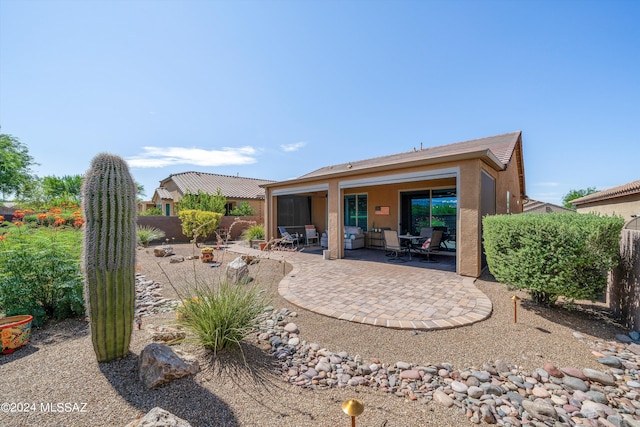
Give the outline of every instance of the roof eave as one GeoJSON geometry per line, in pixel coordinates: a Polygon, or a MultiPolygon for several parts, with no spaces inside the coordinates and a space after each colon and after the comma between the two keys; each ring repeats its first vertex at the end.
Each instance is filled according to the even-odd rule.
{"type": "MultiPolygon", "coordinates": [[[[501,171],[507,167],[488,149],[458,154],[447,155],[424,159],[419,159],[360,168],[349,169],[345,170],[341,169],[334,172],[324,174],[310,177],[304,177],[260,185],[263,188],[270,188],[295,184],[301,184],[321,180],[325,180],[340,177],[347,177],[364,173],[381,172],[392,170],[396,170],[401,167],[430,166],[435,164],[477,159],[482,160],[496,170],[501,171]]],[[[350,163],[339,165],[336,167],[347,167],[350,163]]]]}

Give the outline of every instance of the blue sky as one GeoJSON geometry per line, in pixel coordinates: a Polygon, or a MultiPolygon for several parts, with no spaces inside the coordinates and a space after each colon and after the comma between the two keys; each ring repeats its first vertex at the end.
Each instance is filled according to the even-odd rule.
{"type": "Polygon", "coordinates": [[[192,170],[274,180],[290,179],[328,165],[413,150],[421,144],[427,147],[522,130],[527,193],[531,198],[556,203],[571,189],[594,187],[600,190],[640,179],[640,1],[193,1],[64,1],[0,0],[0,132],[18,137],[39,164],[34,170],[38,176],[83,174],[96,154],[107,151],[129,160],[132,173],[150,199],[159,181],[174,173],[192,170]]]}

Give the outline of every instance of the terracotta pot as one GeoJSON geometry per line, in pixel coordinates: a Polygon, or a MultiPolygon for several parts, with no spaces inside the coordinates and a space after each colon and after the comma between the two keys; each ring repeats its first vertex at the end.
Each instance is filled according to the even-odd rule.
{"type": "Polygon", "coordinates": [[[266,241],[265,243],[259,243],[259,248],[262,252],[264,250],[267,245],[266,241]]]}
{"type": "Polygon", "coordinates": [[[18,348],[27,343],[31,332],[31,325],[33,318],[31,315],[20,315],[16,316],[12,316],[0,319],[0,338],[2,346],[1,354],[9,354],[14,352],[18,348]]]}

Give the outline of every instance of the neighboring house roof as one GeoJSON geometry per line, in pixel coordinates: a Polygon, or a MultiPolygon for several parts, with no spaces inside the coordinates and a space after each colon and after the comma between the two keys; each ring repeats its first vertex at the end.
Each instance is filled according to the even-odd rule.
{"type": "Polygon", "coordinates": [[[572,204],[577,206],[585,204],[607,200],[632,195],[640,194],[640,180],[632,182],[608,189],[582,197],[577,199],[571,200],[572,204]]]}
{"type": "Polygon", "coordinates": [[[555,212],[575,212],[574,210],[550,203],[548,203],[531,199],[523,205],[523,213],[532,212],[548,212],[546,213],[555,212]]]}
{"type": "Polygon", "coordinates": [[[174,198],[173,197],[169,191],[165,188],[161,187],[157,189],[156,188],[156,193],[160,199],[167,200],[171,200],[174,198]]]}
{"type": "Polygon", "coordinates": [[[520,131],[501,135],[445,145],[425,148],[418,150],[390,155],[364,160],[329,166],[316,170],[299,178],[318,177],[347,171],[352,172],[382,166],[395,165],[417,161],[433,160],[439,163],[453,158],[457,159],[485,155],[500,169],[504,168],[509,162],[519,139],[521,135],[520,131]]]}
{"type": "Polygon", "coordinates": [[[169,180],[173,181],[183,195],[188,192],[196,193],[200,190],[206,193],[215,194],[219,188],[224,197],[234,199],[259,199],[264,198],[265,190],[260,185],[270,183],[274,181],[234,176],[223,175],[201,172],[190,171],[171,175],[160,183],[161,189],[169,180]]]}

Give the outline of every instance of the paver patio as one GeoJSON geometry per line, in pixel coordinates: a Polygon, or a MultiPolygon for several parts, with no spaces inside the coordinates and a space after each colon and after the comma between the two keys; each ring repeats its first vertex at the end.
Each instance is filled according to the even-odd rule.
{"type": "MultiPolygon", "coordinates": [[[[467,325],[483,320],[491,314],[492,306],[490,299],[475,287],[474,279],[457,275],[451,259],[439,257],[442,261],[434,264],[422,263],[417,260],[399,264],[387,262],[382,251],[360,249],[348,252],[344,259],[325,260],[318,253],[269,251],[268,258],[281,258],[292,264],[293,270],[281,280],[278,288],[281,295],[293,304],[316,313],[348,321],[392,328],[424,330],[443,329],[467,325]]],[[[265,255],[240,245],[233,245],[233,251],[265,255]]]]}

